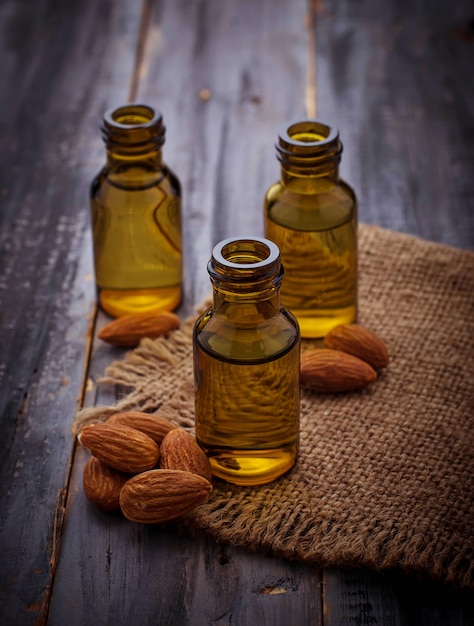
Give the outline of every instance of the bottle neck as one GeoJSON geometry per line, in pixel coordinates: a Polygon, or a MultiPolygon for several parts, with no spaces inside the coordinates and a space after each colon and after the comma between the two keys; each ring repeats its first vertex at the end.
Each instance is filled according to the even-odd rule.
{"type": "Polygon", "coordinates": [[[246,326],[263,322],[264,320],[272,318],[280,309],[280,293],[266,294],[266,297],[249,298],[236,297],[235,294],[224,293],[220,290],[214,287],[213,290],[213,309],[215,314],[219,316],[224,317],[237,326],[246,326]]]}
{"type": "Polygon", "coordinates": [[[164,166],[162,162],[161,151],[157,152],[148,152],[131,156],[121,154],[107,151],[107,163],[106,167],[107,179],[113,184],[124,189],[135,190],[147,188],[157,185],[163,178],[165,174],[164,166]]]}
{"type": "Polygon", "coordinates": [[[107,165],[112,169],[122,168],[125,166],[130,166],[139,165],[146,168],[148,166],[153,169],[161,168],[163,164],[161,149],[157,150],[153,146],[149,146],[141,152],[130,153],[119,149],[112,149],[106,148],[107,165]]]}
{"type": "Polygon", "coordinates": [[[262,238],[251,239],[226,239],[215,246],[208,268],[213,288],[213,306],[215,313],[226,317],[236,324],[244,325],[272,317],[280,310],[280,288],[283,272],[281,265],[279,249],[274,243],[262,238]]]}
{"type": "Polygon", "coordinates": [[[339,165],[343,148],[337,130],[317,120],[307,120],[290,124],[280,135],[276,146],[277,158],[281,164],[281,183],[303,193],[314,193],[334,186],[339,181],[339,165]]]}
{"type": "Polygon", "coordinates": [[[323,173],[300,175],[296,174],[282,166],[280,178],[281,183],[289,190],[297,193],[308,194],[320,193],[331,190],[339,181],[339,168],[335,167],[323,173]]]}

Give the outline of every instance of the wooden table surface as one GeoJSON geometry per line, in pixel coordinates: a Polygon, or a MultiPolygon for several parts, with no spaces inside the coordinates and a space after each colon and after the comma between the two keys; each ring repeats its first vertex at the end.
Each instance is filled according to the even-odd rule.
{"type": "Polygon", "coordinates": [[[80,482],[85,455],[71,437],[71,425],[78,406],[114,402],[118,390],[102,388],[95,383],[109,363],[124,353],[96,340],[97,331],[107,320],[96,308],[88,202],[88,184],[105,161],[98,126],[104,110],[133,99],[153,104],[162,111],[168,132],[163,157],[182,180],[184,197],[185,295],[179,314],[186,317],[210,291],[206,265],[213,243],[232,234],[263,234],[263,192],[280,174],[273,147],[282,124],[310,114],[339,127],[345,148],[340,172],[359,194],[360,220],[462,248],[474,248],[474,84],[474,8],[470,0],[421,0],[411,3],[393,0],[76,0],[4,0],[0,3],[1,47],[0,91],[1,305],[0,623],[6,625],[48,624],[52,626],[143,625],[369,625],[474,625],[474,594],[415,579],[398,571],[337,570],[280,560],[179,533],[174,526],[146,528],[94,509],[85,499],[80,482]]]}

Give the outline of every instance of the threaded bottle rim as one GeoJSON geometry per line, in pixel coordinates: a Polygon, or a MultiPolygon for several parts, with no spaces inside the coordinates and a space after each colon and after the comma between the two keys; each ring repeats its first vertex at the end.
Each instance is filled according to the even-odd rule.
{"type": "Polygon", "coordinates": [[[150,146],[158,150],[163,145],[165,138],[165,129],[161,113],[147,104],[131,103],[109,109],[104,115],[100,128],[102,137],[108,148],[112,149],[122,147],[135,152],[150,146]]]}
{"type": "Polygon", "coordinates": [[[283,276],[283,268],[281,264],[280,251],[276,244],[264,238],[256,237],[243,238],[228,238],[218,243],[213,249],[212,256],[208,264],[208,271],[213,284],[225,284],[245,291],[249,287],[253,292],[259,283],[269,283],[268,287],[279,287],[283,276]]]}
{"type": "Polygon", "coordinates": [[[308,119],[287,124],[279,134],[278,142],[275,146],[277,153],[277,158],[285,168],[295,168],[304,171],[316,168],[316,172],[329,166],[336,167],[340,161],[343,147],[339,139],[338,129],[316,119],[308,119]]]}

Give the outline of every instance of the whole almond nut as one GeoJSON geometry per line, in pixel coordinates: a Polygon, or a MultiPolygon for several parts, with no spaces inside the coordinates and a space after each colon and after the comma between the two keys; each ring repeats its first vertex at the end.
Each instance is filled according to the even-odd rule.
{"type": "Polygon", "coordinates": [[[329,349],[317,349],[303,353],[301,359],[300,380],[303,385],[320,392],[327,393],[354,391],[366,387],[377,378],[377,374],[369,364],[356,357],[341,351],[329,349]]]}
{"type": "Polygon", "coordinates": [[[83,489],[86,496],[91,502],[99,508],[105,510],[114,510],[120,508],[119,501],[120,492],[123,486],[130,476],[113,469],[92,455],[88,460],[84,468],[83,475],[83,489]]]}
{"type": "Polygon", "coordinates": [[[131,427],[119,424],[94,423],[83,427],[78,437],[80,444],[87,449],[96,457],[114,469],[127,473],[136,473],[149,470],[155,467],[159,459],[160,454],[158,445],[147,435],[131,427]]]}
{"type": "Polygon", "coordinates": [[[367,362],[376,371],[386,367],[389,362],[389,357],[387,348],[384,342],[372,331],[360,325],[353,324],[349,325],[340,325],[331,330],[326,336],[324,340],[324,344],[327,348],[342,351],[357,357],[367,362]]]}
{"type": "Polygon", "coordinates": [[[191,512],[199,505],[207,501],[212,490],[212,484],[201,476],[180,470],[157,469],[141,473],[129,479],[122,488],[120,495],[120,505],[123,515],[131,521],[146,524],[155,524],[171,520],[191,512]]]}
{"type": "Polygon", "coordinates": [[[179,428],[167,420],[157,415],[136,411],[126,411],[113,414],[106,423],[110,425],[117,424],[125,425],[136,429],[144,433],[154,440],[157,444],[161,443],[166,434],[173,430],[179,428]]]}
{"type": "Polygon", "coordinates": [[[123,347],[135,347],[143,337],[155,338],[166,334],[180,326],[180,321],[178,316],[171,312],[165,311],[157,312],[143,313],[124,316],[114,320],[102,328],[98,335],[100,339],[116,346],[123,347]]]}
{"type": "Polygon", "coordinates": [[[205,453],[199,446],[194,437],[182,429],[177,429],[169,432],[164,438],[161,444],[160,451],[160,467],[164,469],[176,469],[186,471],[203,476],[211,483],[212,477],[212,472],[209,460],[205,453]]]}

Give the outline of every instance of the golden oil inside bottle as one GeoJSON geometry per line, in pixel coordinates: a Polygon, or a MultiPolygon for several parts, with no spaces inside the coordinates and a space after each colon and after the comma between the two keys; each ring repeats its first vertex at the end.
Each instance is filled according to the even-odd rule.
{"type": "Polygon", "coordinates": [[[307,121],[291,125],[288,130],[280,135],[277,151],[282,167],[281,180],[270,187],[265,198],[265,235],[279,246],[286,276],[281,289],[281,302],[292,311],[298,319],[302,337],[311,338],[323,337],[335,326],[354,322],[357,316],[357,202],[353,190],[338,177],[338,166],[342,150],[337,131],[317,121],[307,121]]]}
{"type": "Polygon", "coordinates": [[[241,352],[240,357],[230,359],[210,349],[209,342],[205,336],[198,339],[195,355],[195,367],[200,387],[196,405],[196,414],[203,416],[196,424],[196,436],[199,443],[208,454],[214,475],[238,484],[246,485],[266,483],[273,480],[293,466],[297,454],[299,409],[299,391],[294,382],[299,375],[298,345],[293,341],[286,353],[257,361],[245,359],[245,354],[250,351],[248,345],[234,345],[233,354],[241,352]]]}
{"type": "MultiPolygon", "coordinates": [[[[278,288],[254,285],[253,293],[235,293],[235,286],[214,277],[214,306],[199,319],[194,329],[194,366],[196,389],[196,438],[208,456],[215,476],[240,485],[256,485],[270,482],[289,470],[294,464],[297,456],[299,435],[299,331],[294,316],[279,305],[278,288]]],[[[280,269],[279,254],[277,273],[280,269]]]]}
{"type": "Polygon", "coordinates": [[[286,189],[273,204],[270,190],[266,222],[266,236],[279,244],[285,270],[285,278],[281,290],[281,301],[298,318],[302,337],[323,337],[337,325],[351,323],[356,319],[357,309],[357,227],[353,203],[333,189],[333,193],[319,194],[315,197],[292,193],[286,189]],[[331,217],[329,228],[324,218],[328,213],[331,217]]]}
{"type": "Polygon", "coordinates": [[[117,186],[114,176],[102,177],[99,191],[91,200],[93,215],[93,234],[95,245],[95,264],[100,303],[104,310],[114,317],[153,310],[171,310],[177,307],[181,298],[181,245],[180,241],[181,225],[179,220],[180,210],[180,201],[173,190],[173,181],[161,176],[150,185],[142,186],[140,180],[153,178],[148,174],[135,172],[134,185],[130,184],[132,176],[128,176],[128,187],[117,186]]]}
{"type": "Polygon", "coordinates": [[[146,105],[126,105],[106,114],[101,128],[107,149],[107,164],[93,181],[91,188],[91,209],[94,249],[95,272],[101,308],[114,317],[153,310],[171,310],[177,307],[181,298],[182,264],[181,239],[181,202],[179,181],[161,161],[161,149],[164,139],[164,129],[160,115],[146,105]]]}

